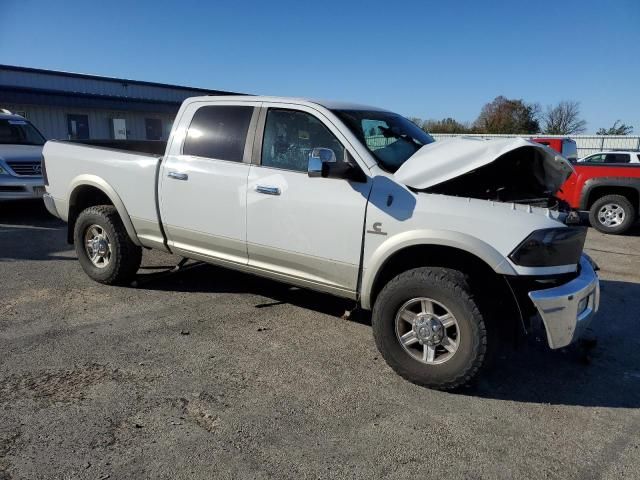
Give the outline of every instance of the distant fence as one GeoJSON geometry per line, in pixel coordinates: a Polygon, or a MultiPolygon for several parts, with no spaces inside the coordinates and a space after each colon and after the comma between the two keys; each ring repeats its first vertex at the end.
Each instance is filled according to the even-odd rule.
{"type": "Polygon", "coordinates": [[[542,137],[549,138],[563,138],[568,137],[576,141],[579,159],[590,154],[599,152],[605,150],[635,150],[640,151],[640,136],[617,136],[595,135],[575,135],[571,136],[559,135],[502,135],[495,134],[491,135],[479,134],[430,134],[436,139],[451,137],[467,136],[485,138],[513,138],[517,137],[528,138],[542,137]]]}

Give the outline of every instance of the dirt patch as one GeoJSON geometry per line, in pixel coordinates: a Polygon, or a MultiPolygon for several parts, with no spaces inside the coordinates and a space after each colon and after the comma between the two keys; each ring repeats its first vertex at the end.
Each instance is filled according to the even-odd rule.
{"type": "Polygon", "coordinates": [[[190,400],[183,398],[179,399],[183,411],[186,416],[196,422],[202,428],[211,433],[212,433],[219,427],[221,422],[219,416],[215,413],[220,404],[220,399],[202,391],[196,399],[190,400]]]}
{"type": "Polygon", "coordinates": [[[14,449],[21,436],[20,432],[15,432],[15,431],[5,435],[0,436],[0,480],[10,480],[12,477],[8,471],[9,467],[9,463],[6,459],[8,454],[14,449]]]}
{"type": "Polygon", "coordinates": [[[18,375],[14,374],[0,380],[0,403],[5,403],[22,398],[29,397],[50,402],[71,401],[84,399],[88,387],[110,381],[119,381],[124,375],[118,370],[103,365],[91,363],[68,370],[47,371],[18,375]]]}

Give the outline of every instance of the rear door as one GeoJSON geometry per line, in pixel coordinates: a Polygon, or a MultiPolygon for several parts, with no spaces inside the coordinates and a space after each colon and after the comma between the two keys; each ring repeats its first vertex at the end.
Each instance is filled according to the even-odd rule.
{"type": "Polygon", "coordinates": [[[366,206],[371,180],[359,182],[333,178],[310,178],[307,173],[309,151],[319,147],[332,149],[338,161],[344,161],[345,152],[355,155],[338,129],[321,114],[310,107],[265,103],[259,124],[254,150],[255,154],[249,177],[247,195],[247,236],[249,265],[294,282],[297,278],[301,284],[347,296],[356,291],[366,206]]]}
{"type": "Polygon", "coordinates": [[[252,143],[259,103],[255,102],[194,102],[184,109],[181,119],[192,119],[184,124],[184,128],[177,130],[169,148],[169,153],[160,172],[159,187],[161,216],[170,247],[178,253],[183,252],[240,264],[247,264],[246,231],[246,193],[251,151],[247,146],[252,143]]]}

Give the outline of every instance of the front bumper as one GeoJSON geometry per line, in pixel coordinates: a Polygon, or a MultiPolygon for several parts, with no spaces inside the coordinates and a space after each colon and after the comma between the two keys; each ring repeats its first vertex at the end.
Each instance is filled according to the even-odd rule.
{"type": "Polygon", "coordinates": [[[553,349],[562,348],[576,341],[583,333],[598,310],[600,298],[599,280],[588,257],[582,255],[580,262],[580,272],[578,277],[565,284],[553,288],[529,292],[528,295],[537,309],[545,326],[549,346],[553,349]]]}
{"type": "Polygon", "coordinates": [[[44,181],[42,177],[23,177],[8,175],[0,175],[0,200],[38,199],[42,197],[45,190],[44,185],[44,181]]]}

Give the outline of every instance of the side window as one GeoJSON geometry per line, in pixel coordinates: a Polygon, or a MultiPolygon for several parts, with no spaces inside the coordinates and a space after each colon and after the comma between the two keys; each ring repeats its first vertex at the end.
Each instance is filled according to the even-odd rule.
{"type": "Polygon", "coordinates": [[[229,161],[242,162],[247,134],[254,107],[248,106],[221,106],[205,106],[198,109],[195,113],[187,133],[183,147],[183,154],[229,161]]]}
{"type": "Polygon", "coordinates": [[[262,147],[262,159],[260,163],[264,166],[306,172],[308,164],[308,156],[311,150],[319,147],[332,149],[338,161],[344,161],[346,152],[343,146],[321,121],[309,114],[298,111],[279,109],[269,109],[267,116],[262,147]]]}
{"type": "Polygon", "coordinates": [[[597,155],[592,155],[584,159],[583,162],[588,163],[603,163],[604,161],[604,155],[600,154],[595,154],[597,155]]]}
{"type": "Polygon", "coordinates": [[[617,154],[606,154],[605,157],[605,163],[628,163],[630,162],[630,158],[628,154],[619,154],[615,153],[617,154]]]}

